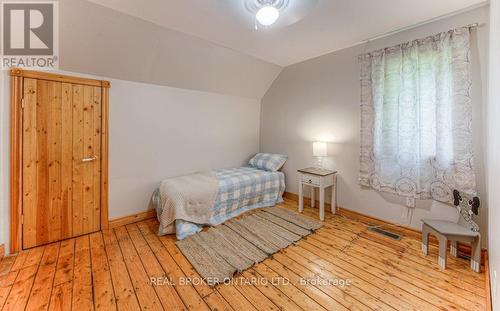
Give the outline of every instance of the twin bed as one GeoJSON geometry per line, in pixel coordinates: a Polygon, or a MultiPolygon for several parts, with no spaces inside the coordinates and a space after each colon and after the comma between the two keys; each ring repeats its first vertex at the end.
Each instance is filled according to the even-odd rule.
{"type": "Polygon", "coordinates": [[[248,166],[235,168],[214,170],[210,172],[198,173],[166,179],[160,185],[153,196],[153,201],[155,205],[158,219],[160,223],[159,230],[159,235],[176,234],[177,239],[181,240],[202,230],[204,225],[218,225],[249,210],[272,206],[283,201],[282,197],[285,190],[285,178],[283,173],[279,171],[287,159],[284,155],[257,153],[249,162],[248,166]]]}

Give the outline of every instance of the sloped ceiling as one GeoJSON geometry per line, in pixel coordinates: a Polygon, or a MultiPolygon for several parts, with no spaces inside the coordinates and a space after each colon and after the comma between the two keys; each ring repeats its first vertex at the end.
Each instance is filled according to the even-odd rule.
{"type": "MultiPolygon", "coordinates": [[[[305,13],[305,17],[289,26],[255,30],[250,14],[244,7],[243,2],[249,0],[149,0],[145,1],[131,0],[89,0],[162,26],[196,36],[281,66],[286,66],[348,47],[374,36],[412,25],[475,6],[488,3],[488,0],[319,0],[317,5],[305,13]]],[[[287,14],[294,14],[293,10],[285,10],[281,14],[284,19],[287,14]]],[[[293,3],[313,0],[288,0],[293,3]]]]}
{"type": "Polygon", "coordinates": [[[70,71],[91,74],[113,78],[196,90],[257,99],[261,99],[273,81],[281,71],[281,67],[245,54],[190,35],[166,28],[138,18],[83,0],[60,0],[60,41],[60,69],[70,71]]]}

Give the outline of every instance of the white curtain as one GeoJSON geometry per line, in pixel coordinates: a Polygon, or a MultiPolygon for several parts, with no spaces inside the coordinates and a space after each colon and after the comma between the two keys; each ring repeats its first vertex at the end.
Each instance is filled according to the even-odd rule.
{"type": "Polygon", "coordinates": [[[475,194],[476,187],[473,162],[472,119],[470,58],[470,27],[465,27],[366,54],[360,56],[361,72],[361,131],[360,184],[379,190],[404,196],[425,199],[430,198],[446,202],[451,202],[453,189],[475,194]]]}

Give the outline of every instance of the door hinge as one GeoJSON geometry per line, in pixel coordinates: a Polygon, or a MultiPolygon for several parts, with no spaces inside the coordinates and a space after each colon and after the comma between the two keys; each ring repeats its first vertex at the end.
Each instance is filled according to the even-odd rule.
{"type": "Polygon", "coordinates": [[[24,215],[21,215],[21,224],[24,224],[24,215]]]}
{"type": "Polygon", "coordinates": [[[25,105],[25,100],[26,99],[22,98],[21,103],[21,108],[24,109],[25,105]]]}

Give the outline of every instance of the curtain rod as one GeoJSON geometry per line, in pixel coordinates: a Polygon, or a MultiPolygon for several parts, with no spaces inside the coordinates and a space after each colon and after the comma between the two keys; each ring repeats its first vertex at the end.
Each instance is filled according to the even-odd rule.
{"type": "MultiPolygon", "coordinates": [[[[359,43],[361,44],[370,42],[379,39],[395,34],[421,26],[429,23],[433,21],[432,20],[430,21],[424,22],[400,28],[396,30],[388,32],[372,37],[361,42],[359,43]]],[[[474,28],[480,27],[484,24],[480,24],[477,22],[475,23],[469,24],[463,27],[474,28]]],[[[457,27],[460,28],[462,27],[457,27]]]]}
{"type": "MultiPolygon", "coordinates": [[[[408,30],[421,26],[437,21],[450,17],[463,13],[489,5],[486,1],[485,3],[481,3],[470,6],[457,11],[439,16],[432,19],[413,24],[413,25],[403,27],[395,30],[380,34],[357,43],[356,45],[361,44],[367,43],[372,41],[378,39],[391,35],[408,30]]],[[[484,25],[477,23],[469,24],[468,27],[480,27],[484,25]]]]}

